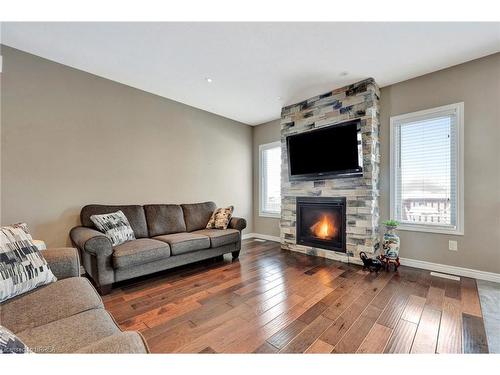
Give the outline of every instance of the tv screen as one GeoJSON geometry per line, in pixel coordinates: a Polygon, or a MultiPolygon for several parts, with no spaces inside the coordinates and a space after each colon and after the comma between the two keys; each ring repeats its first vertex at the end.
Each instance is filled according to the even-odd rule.
{"type": "Polygon", "coordinates": [[[289,170],[289,174],[290,180],[306,180],[323,179],[329,177],[341,177],[358,176],[362,175],[362,157],[360,121],[352,121],[350,122],[326,127],[304,133],[293,135],[287,137],[287,143],[289,170]]]}

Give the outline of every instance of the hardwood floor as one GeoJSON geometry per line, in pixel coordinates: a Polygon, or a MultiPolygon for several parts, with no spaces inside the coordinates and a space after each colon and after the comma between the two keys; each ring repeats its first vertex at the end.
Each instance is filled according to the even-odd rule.
{"type": "Polygon", "coordinates": [[[403,267],[397,272],[368,273],[357,266],[281,250],[277,242],[245,240],[239,260],[231,261],[229,255],[222,259],[195,264],[123,284],[104,298],[106,307],[123,329],[141,330],[153,353],[185,352],[198,353],[456,353],[488,353],[487,343],[475,279],[462,278],[460,282],[434,277],[427,271],[403,267]]]}

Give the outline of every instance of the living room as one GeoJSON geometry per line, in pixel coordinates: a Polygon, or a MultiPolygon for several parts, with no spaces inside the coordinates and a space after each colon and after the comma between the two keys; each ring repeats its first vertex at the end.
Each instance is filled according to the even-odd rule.
{"type": "MultiPolygon", "coordinates": [[[[333,362],[339,353],[360,361],[399,358],[382,354],[426,354],[430,364],[441,354],[500,353],[500,147],[500,22],[381,22],[221,22],[49,22],[50,17],[31,23],[2,18],[0,38],[1,152],[0,353],[98,354],[239,353],[251,358],[287,358],[281,353],[303,353],[300,362],[320,352],[333,362]]],[[[137,356],[146,366],[150,356],[137,356]]]]}

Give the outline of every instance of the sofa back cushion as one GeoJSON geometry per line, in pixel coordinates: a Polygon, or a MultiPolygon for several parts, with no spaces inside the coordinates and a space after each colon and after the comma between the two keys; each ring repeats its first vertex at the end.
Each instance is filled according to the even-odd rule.
{"type": "Polygon", "coordinates": [[[184,218],[186,225],[186,230],[189,232],[202,229],[205,229],[213,213],[216,208],[216,204],[213,202],[202,202],[204,203],[186,204],[181,204],[183,210],[184,218]]]}
{"type": "Polygon", "coordinates": [[[82,225],[91,228],[96,228],[89,216],[98,215],[107,214],[119,211],[122,211],[128,220],[136,238],[148,238],[148,232],[147,225],[143,207],[139,205],[87,205],[82,208],[80,216],[82,225]]]}
{"type": "Polygon", "coordinates": [[[180,205],[168,204],[156,204],[152,205],[145,205],[144,207],[149,235],[149,237],[153,237],[163,235],[182,232],[186,232],[186,225],[184,220],[183,211],[180,205]]]}

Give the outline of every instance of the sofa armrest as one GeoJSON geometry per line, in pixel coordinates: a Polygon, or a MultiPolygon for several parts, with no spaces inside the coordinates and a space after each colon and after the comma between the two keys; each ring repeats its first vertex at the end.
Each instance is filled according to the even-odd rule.
{"type": "Polygon", "coordinates": [[[123,354],[146,354],[150,352],[145,341],[140,333],[131,331],[127,331],[125,332],[120,332],[102,339],[78,350],[77,353],[98,354],[96,353],[123,354]]]}
{"type": "Polygon", "coordinates": [[[101,255],[106,256],[112,254],[112,245],[111,240],[102,233],[96,230],[82,226],[78,226],[73,228],[70,232],[70,236],[73,243],[81,250],[92,254],[93,255],[101,255]]]}
{"type": "Polygon", "coordinates": [[[59,280],[71,277],[80,277],[80,262],[77,250],[73,248],[51,248],[43,251],[42,250],[42,254],[48,263],[50,268],[53,273],[59,280]]]}
{"type": "Polygon", "coordinates": [[[111,240],[102,233],[96,230],[81,226],[73,228],[70,232],[70,237],[73,243],[80,251],[82,262],[86,272],[94,281],[99,290],[103,293],[107,286],[110,286],[114,281],[114,272],[112,258],[113,250],[111,240]]]}
{"type": "Polygon", "coordinates": [[[240,232],[244,229],[246,228],[247,224],[246,220],[244,218],[232,217],[229,224],[229,228],[236,229],[240,231],[240,232]]]}

